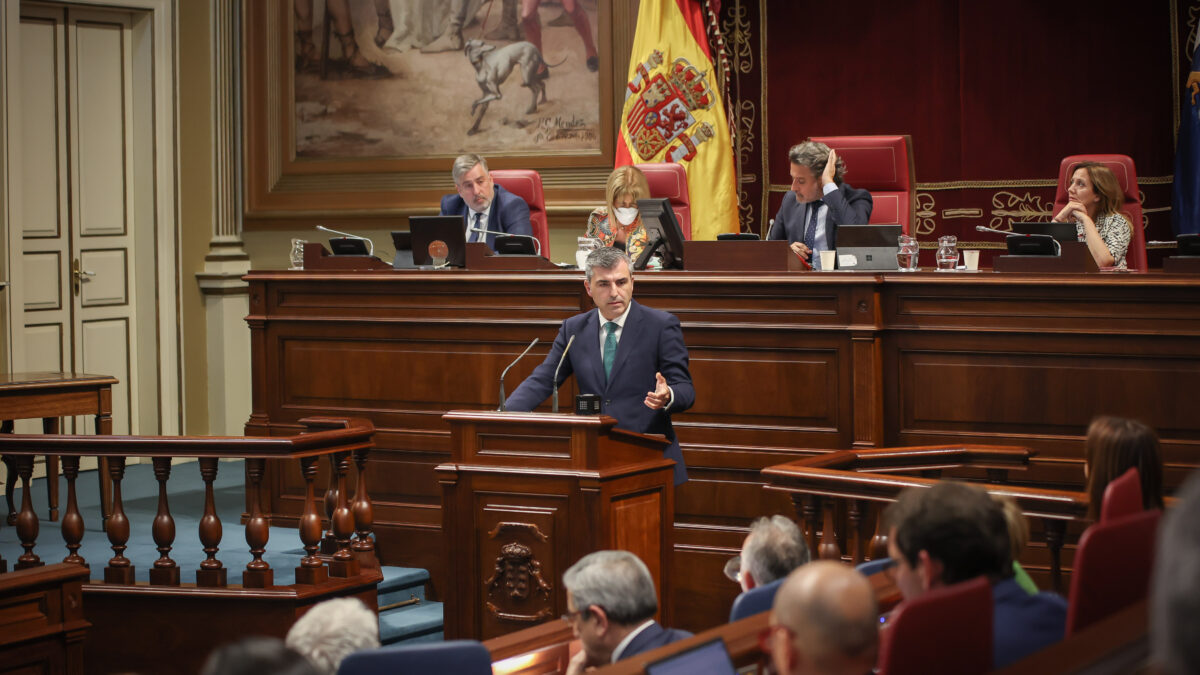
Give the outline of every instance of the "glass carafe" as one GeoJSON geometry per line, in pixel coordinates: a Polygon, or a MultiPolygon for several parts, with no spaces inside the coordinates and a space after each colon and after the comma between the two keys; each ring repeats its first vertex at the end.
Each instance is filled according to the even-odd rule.
{"type": "Polygon", "coordinates": [[[913,272],[918,271],[919,245],[917,241],[914,237],[907,235],[900,235],[898,239],[898,247],[897,256],[898,270],[902,272],[913,272]]]}
{"type": "Polygon", "coordinates": [[[576,264],[579,269],[583,269],[588,255],[593,251],[601,247],[601,242],[599,239],[590,237],[577,237],[578,248],[576,254],[576,264]]]}
{"type": "Polygon", "coordinates": [[[937,267],[939,272],[952,271],[957,267],[959,255],[956,243],[957,241],[956,237],[952,235],[947,235],[939,238],[939,247],[936,253],[936,257],[937,267]]]}

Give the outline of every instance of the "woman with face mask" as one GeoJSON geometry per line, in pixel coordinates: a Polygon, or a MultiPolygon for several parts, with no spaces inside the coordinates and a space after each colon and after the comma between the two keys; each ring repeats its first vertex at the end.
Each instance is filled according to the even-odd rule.
{"type": "Polygon", "coordinates": [[[624,249],[635,261],[647,244],[647,235],[637,208],[637,200],[650,197],[646,176],[634,166],[622,166],[613,171],[607,181],[606,190],[606,205],[595,209],[589,217],[585,236],[599,239],[603,245],[624,249]]]}

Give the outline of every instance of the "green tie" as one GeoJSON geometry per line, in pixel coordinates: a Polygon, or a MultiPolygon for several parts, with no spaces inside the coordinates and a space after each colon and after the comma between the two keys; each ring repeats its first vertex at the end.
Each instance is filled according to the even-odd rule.
{"type": "Polygon", "coordinates": [[[603,347],[603,362],[606,375],[606,380],[610,375],[615,360],[615,356],[617,349],[617,339],[615,334],[619,324],[613,321],[605,322],[606,335],[603,347]]]}

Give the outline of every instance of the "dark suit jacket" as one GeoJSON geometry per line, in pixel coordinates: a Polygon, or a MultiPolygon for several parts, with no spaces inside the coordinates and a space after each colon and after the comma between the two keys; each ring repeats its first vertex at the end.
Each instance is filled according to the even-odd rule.
{"type": "MultiPolygon", "coordinates": [[[[489,231],[516,234],[532,235],[529,207],[522,198],[505,190],[499,185],[494,185],[495,194],[486,227],[489,231]]],[[[464,228],[466,224],[466,216],[470,210],[461,196],[456,193],[442,197],[441,203],[441,215],[464,215],[464,228]]],[[[486,242],[490,248],[495,249],[495,234],[489,232],[486,236],[486,242]]]]}
{"type": "Polygon", "coordinates": [[[506,408],[515,411],[531,411],[551,395],[555,368],[571,335],[577,336],[559,372],[559,385],[574,373],[580,393],[601,395],[601,411],[617,419],[617,427],[641,433],[665,435],[671,444],[664,454],[675,461],[675,485],[686,481],[687,475],[680,448],[671,424],[671,413],[685,411],[693,405],[695,394],[688,367],[688,352],[683,340],[679,319],[671,314],[645,307],[633,300],[619,342],[610,380],[606,380],[602,360],[598,311],[594,309],[564,321],[547,357],[506,401],[506,408]],[[653,410],[644,404],[645,394],[655,390],[655,372],[660,372],[674,392],[674,400],[668,408],[653,410]]]}
{"type": "Polygon", "coordinates": [[[993,646],[994,668],[1001,669],[1063,639],[1066,625],[1067,603],[1062,597],[1048,592],[1042,592],[1032,595],[1020,587],[1014,578],[1008,578],[993,584],[993,646]]]}
{"type": "MultiPolygon", "coordinates": [[[[821,198],[828,207],[826,219],[826,240],[830,250],[836,249],[836,230],[839,225],[848,224],[867,224],[873,208],[873,199],[867,190],[854,189],[848,183],[842,183],[838,189],[821,198]]],[[[807,223],[805,216],[807,205],[797,201],[794,193],[789,193],[784,198],[767,239],[786,239],[789,243],[803,242],[807,223]]]]}
{"type": "Polygon", "coordinates": [[[629,643],[621,654],[619,660],[623,660],[634,656],[693,636],[693,634],[684,630],[666,628],[655,622],[640,633],[629,643]]]}

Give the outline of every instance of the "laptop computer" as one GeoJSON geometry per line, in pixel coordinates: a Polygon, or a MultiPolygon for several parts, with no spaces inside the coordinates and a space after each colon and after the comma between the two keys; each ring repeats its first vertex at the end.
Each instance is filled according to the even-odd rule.
{"type": "Polygon", "coordinates": [[[1077,229],[1074,222],[1014,222],[1011,227],[1014,234],[1049,235],[1059,242],[1070,241],[1078,241],[1077,229]]]}
{"type": "Polygon", "coordinates": [[[901,224],[874,224],[872,225],[840,225],[837,229],[837,268],[844,270],[898,270],[897,254],[898,238],[902,231],[901,224]]]}
{"type": "Polygon", "coordinates": [[[417,266],[429,266],[434,264],[433,257],[430,252],[430,245],[440,241],[446,248],[445,262],[450,266],[465,267],[466,226],[464,217],[460,215],[440,216],[410,216],[409,221],[411,236],[411,248],[413,264],[417,266]]]}
{"type": "Polygon", "coordinates": [[[737,671],[732,662],[722,639],[717,638],[700,645],[646,665],[645,672],[649,675],[694,675],[701,673],[712,675],[736,675],[737,671]]]}

